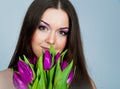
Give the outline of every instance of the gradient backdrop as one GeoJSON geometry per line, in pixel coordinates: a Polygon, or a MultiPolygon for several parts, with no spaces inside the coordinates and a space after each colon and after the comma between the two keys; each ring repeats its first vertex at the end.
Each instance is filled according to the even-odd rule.
{"type": "MultiPolygon", "coordinates": [[[[90,75],[93,79],[97,87],[97,89],[120,89],[120,64],[119,66],[120,60],[120,11],[120,0],[71,0],[71,1],[74,5],[77,11],[81,28],[81,32],[83,41],[85,55],[88,67],[88,70],[90,75]]],[[[26,10],[33,0],[11,0],[13,1],[7,0],[1,0],[0,3],[0,70],[2,70],[6,69],[9,63],[15,47],[18,37],[19,33],[23,20],[26,10]]]]}

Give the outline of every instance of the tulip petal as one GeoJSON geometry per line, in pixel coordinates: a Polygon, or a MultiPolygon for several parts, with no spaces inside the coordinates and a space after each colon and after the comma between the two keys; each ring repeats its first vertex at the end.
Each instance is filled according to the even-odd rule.
{"type": "Polygon", "coordinates": [[[45,70],[49,70],[51,68],[52,64],[52,57],[49,51],[47,50],[46,49],[44,56],[44,61],[43,59],[44,63],[44,68],[45,70]]]}
{"type": "Polygon", "coordinates": [[[21,78],[17,72],[14,72],[13,77],[13,82],[16,88],[19,89],[28,89],[27,86],[27,84],[23,82],[21,78]]]}
{"type": "Polygon", "coordinates": [[[32,82],[33,76],[32,70],[30,68],[26,63],[20,60],[18,62],[18,70],[23,81],[27,84],[32,82]]]}
{"type": "Polygon", "coordinates": [[[61,69],[62,71],[66,68],[68,64],[67,61],[63,61],[61,64],[61,69]]]}
{"type": "MultiPolygon", "coordinates": [[[[24,59],[24,62],[29,66],[32,71],[33,75],[33,81],[35,78],[35,70],[34,69],[35,65],[31,64],[28,59],[25,55],[23,55],[24,59]]],[[[20,60],[22,61],[21,58],[20,60]]],[[[36,60],[37,60],[37,59],[36,58],[36,60]]]]}
{"type": "Polygon", "coordinates": [[[56,64],[57,62],[60,57],[60,53],[58,52],[55,57],[55,59],[54,60],[56,64]]]}
{"type": "Polygon", "coordinates": [[[70,73],[67,80],[67,84],[70,84],[74,76],[74,72],[73,68],[70,72],[70,73]]]}
{"type": "Polygon", "coordinates": [[[34,57],[33,62],[33,64],[36,64],[37,63],[37,59],[38,58],[34,57]]]}
{"type": "Polygon", "coordinates": [[[29,58],[28,59],[28,60],[30,63],[35,65],[37,62],[37,58],[35,57],[34,56],[33,60],[29,58]]]}

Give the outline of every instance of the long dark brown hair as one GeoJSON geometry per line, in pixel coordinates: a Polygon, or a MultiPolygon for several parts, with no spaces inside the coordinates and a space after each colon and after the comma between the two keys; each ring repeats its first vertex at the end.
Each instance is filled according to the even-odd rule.
{"type": "Polygon", "coordinates": [[[8,68],[12,68],[17,69],[17,67],[18,57],[23,55],[24,54],[28,57],[32,59],[35,55],[32,50],[31,45],[31,40],[37,26],[39,22],[41,17],[45,11],[46,9],[50,8],[61,9],[65,11],[68,14],[69,18],[69,25],[70,31],[69,31],[67,43],[65,49],[68,49],[68,51],[65,57],[68,61],[71,61],[71,59],[74,59],[74,65],[76,65],[76,73],[71,85],[70,88],[79,89],[92,89],[91,80],[87,71],[84,54],[83,50],[81,37],[80,33],[80,29],[79,24],[78,17],[75,10],[73,6],[69,0],[34,0],[33,2],[28,9],[28,10],[24,19],[20,34],[17,44],[16,48],[13,55],[9,65],[8,68]]]}

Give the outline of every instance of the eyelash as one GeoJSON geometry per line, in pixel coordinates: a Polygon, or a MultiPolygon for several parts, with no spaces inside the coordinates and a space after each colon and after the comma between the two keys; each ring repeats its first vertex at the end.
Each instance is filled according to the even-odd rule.
{"type": "Polygon", "coordinates": [[[38,29],[42,31],[47,31],[49,29],[45,26],[41,25],[37,27],[39,28],[38,29]]]}
{"type": "MultiPolygon", "coordinates": [[[[49,30],[46,26],[40,25],[39,24],[38,29],[41,31],[48,31],[49,30]]],[[[58,31],[59,34],[63,36],[67,36],[68,34],[68,32],[60,30],[61,31],[58,31]]]]}
{"type": "Polygon", "coordinates": [[[63,31],[59,31],[59,33],[63,36],[67,36],[68,34],[68,32],[63,31]]]}

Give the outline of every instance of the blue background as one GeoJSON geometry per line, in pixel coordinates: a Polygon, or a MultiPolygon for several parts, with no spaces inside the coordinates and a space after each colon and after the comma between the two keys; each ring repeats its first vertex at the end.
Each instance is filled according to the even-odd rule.
{"type": "MultiPolygon", "coordinates": [[[[83,41],[84,51],[88,68],[89,73],[92,78],[94,81],[97,87],[97,89],[120,89],[120,64],[119,66],[120,60],[120,39],[119,41],[120,35],[120,0],[70,0],[76,8],[78,15],[81,28],[81,32],[83,41]]],[[[15,47],[18,37],[23,20],[27,9],[33,0],[11,0],[13,1],[7,0],[1,0],[0,3],[0,70],[2,70],[6,69],[9,63],[15,47]]]]}

